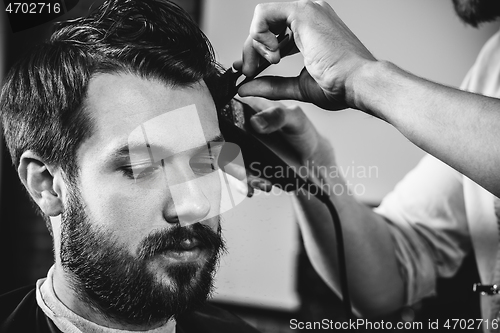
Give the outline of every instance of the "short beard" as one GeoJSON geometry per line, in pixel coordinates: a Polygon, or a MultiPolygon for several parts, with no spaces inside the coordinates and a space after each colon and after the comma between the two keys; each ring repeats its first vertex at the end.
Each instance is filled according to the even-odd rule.
{"type": "Polygon", "coordinates": [[[478,27],[481,23],[490,22],[496,20],[500,15],[500,1],[496,0],[453,0],[454,7],[456,12],[460,18],[463,22],[470,25],[474,27],[478,27]]]}
{"type": "Polygon", "coordinates": [[[138,258],[130,255],[127,250],[116,241],[110,231],[97,229],[90,222],[85,212],[82,199],[77,189],[72,189],[66,209],[62,216],[61,259],[62,266],[72,279],[71,284],[80,300],[111,321],[139,326],[161,324],[203,304],[213,291],[213,279],[220,255],[225,249],[219,225],[218,233],[213,232],[208,226],[198,223],[185,227],[176,226],[166,231],[154,232],[141,242],[138,258]],[[189,263],[169,266],[164,268],[170,280],[168,285],[157,279],[155,272],[148,268],[148,262],[154,256],[171,249],[180,249],[182,240],[196,238],[200,243],[199,247],[209,253],[208,260],[201,265],[189,263]]]}

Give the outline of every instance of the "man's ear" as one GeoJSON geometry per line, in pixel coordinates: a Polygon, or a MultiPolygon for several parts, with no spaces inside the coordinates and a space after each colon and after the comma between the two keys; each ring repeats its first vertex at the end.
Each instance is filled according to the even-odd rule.
{"type": "Polygon", "coordinates": [[[57,216],[63,211],[63,203],[60,183],[56,185],[55,178],[55,173],[60,171],[59,169],[50,167],[36,154],[31,151],[25,151],[20,158],[20,163],[18,169],[18,174],[22,182],[33,199],[45,215],[50,216],[57,216]]]}

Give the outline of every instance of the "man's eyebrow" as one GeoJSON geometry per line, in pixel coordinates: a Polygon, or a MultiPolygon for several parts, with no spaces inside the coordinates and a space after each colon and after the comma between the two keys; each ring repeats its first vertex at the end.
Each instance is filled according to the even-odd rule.
{"type": "Polygon", "coordinates": [[[111,161],[112,160],[116,159],[129,158],[130,156],[129,144],[125,144],[114,150],[113,151],[110,156],[111,161]]]}
{"type": "MultiPolygon", "coordinates": [[[[150,148],[150,146],[148,145],[144,145],[144,142],[143,142],[135,144],[135,143],[130,144],[128,143],[121,146],[114,150],[111,155],[111,159],[117,159],[130,158],[130,151],[137,151],[144,150],[144,148],[150,148]]],[[[207,139],[207,143],[212,142],[221,143],[225,142],[225,140],[222,134],[219,134],[208,140],[207,139]]]]}
{"type": "Polygon", "coordinates": [[[209,140],[206,141],[208,142],[225,142],[225,140],[222,134],[221,133],[209,140]]]}

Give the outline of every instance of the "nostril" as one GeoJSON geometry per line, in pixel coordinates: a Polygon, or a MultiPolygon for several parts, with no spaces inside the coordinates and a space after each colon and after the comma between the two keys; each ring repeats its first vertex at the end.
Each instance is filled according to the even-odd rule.
{"type": "Polygon", "coordinates": [[[184,226],[196,223],[206,219],[210,212],[211,208],[210,202],[203,192],[199,188],[199,187],[192,184],[182,184],[172,187],[170,192],[171,196],[167,205],[164,215],[167,222],[172,224],[179,223],[184,226]]]}

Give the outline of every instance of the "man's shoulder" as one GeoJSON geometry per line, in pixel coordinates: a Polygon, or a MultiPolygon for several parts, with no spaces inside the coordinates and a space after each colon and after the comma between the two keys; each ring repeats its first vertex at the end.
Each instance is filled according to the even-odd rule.
{"type": "Polygon", "coordinates": [[[59,332],[46,317],[38,306],[36,299],[35,286],[26,286],[7,293],[0,296],[0,333],[37,332],[43,333],[48,332],[59,332]]]}
{"type": "Polygon", "coordinates": [[[8,292],[4,294],[0,295],[0,320],[4,319],[12,313],[20,304],[24,304],[33,303],[29,301],[31,300],[36,303],[35,286],[27,286],[8,292]]]}
{"type": "Polygon", "coordinates": [[[205,332],[208,333],[214,332],[223,333],[227,332],[250,333],[257,333],[259,331],[247,323],[239,317],[230,312],[207,303],[202,307],[196,311],[190,313],[180,317],[177,321],[177,333],[205,332]]]}

